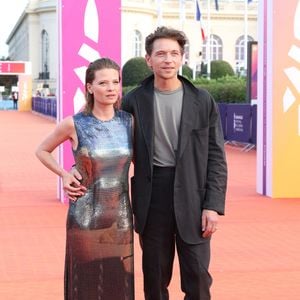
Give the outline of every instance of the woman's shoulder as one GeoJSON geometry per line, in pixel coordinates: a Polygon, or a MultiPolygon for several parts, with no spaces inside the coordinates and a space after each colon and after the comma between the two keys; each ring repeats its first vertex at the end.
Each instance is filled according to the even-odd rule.
{"type": "Polygon", "coordinates": [[[81,119],[87,116],[87,114],[83,111],[81,111],[77,113],[72,116],[73,119],[76,120],[81,119]]]}
{"type": "Polygon", "coordinates": [[[90,124],[91,123],[93,124],[95,119],[91,113],[88,113],[84,111],[81,111],[72,116],[75,124],[78,126],[81,124],[83,125],[81,126],[86,126],[86,124],[90,124]]]}
{"type": "Polygon", "coordinates": [[[74,122],[73,117],[75,116],[68,116],[64,118],[60,123],[61,124],[64,126],[68,126],[67,127],[74,125],[74,122]]]}
{"type": "Polygon", "coordinates": [[[73,116],[68,116],[66,117],[58,123],[56,127],[56,131],[61,132],[69,133],[70,134],[72,133],[74,129],[74,125],[73,116]]]}

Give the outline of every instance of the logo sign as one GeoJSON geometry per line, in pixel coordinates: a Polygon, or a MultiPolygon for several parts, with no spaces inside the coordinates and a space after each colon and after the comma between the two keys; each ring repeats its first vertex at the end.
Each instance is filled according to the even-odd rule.
{"type": "Polygon", "coordinates": [[[252,110],[251,105],[245,104],[229,104],[227,107],[227,125],[226,138],[229,140],[242,142],[249,143],[251,139],[251,116],[252,110]]]}

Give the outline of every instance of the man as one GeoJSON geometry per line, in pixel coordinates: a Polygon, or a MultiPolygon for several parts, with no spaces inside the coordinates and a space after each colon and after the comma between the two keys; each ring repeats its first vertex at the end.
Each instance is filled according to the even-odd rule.
{"type": "Polygon", "coordinates": [[[227,177],[227,169],[224,151],[223,135],[217,105],[207,92],[198,88],[177,73],[182,64],[186,39],[184,32],[164,27],[160,27],[146,38],[146,60],[154,75],[143,81],[141,85],[126,95],[122,102],[122,109],[133,114],[135,122],[134,143],[134,176],[131,183],[132,204],[135,221],[135,228],[140,237],[143,254],[144,291],[146,300],[162,300],[169,299],[168,288],[171,279],[175,248],[176,245],[179,260],[182,290],[185,294],[185,299],[194,300],[210,300],[210,288],[212,280],[208,271],[210,256],[210,237],[217,229],[218,215],[224,215],[224,208],[227,177]]]}

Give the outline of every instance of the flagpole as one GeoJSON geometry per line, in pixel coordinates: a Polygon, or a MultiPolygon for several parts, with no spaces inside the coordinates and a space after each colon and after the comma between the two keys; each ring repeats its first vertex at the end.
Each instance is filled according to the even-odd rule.
{"type": "MultiPolygon", "coordinates": [[[[193,80],[197,79],[196,78],[196,62],[193,63],[192,73],[193,71],[192,76],[193,80]]],[[[195,17],[196,22],[197,20],[197,10],[198,4],[199,6],[198,0],[194,0],[194,6],[196,10],[195,17]]]]}
{"type": "MultiPolygon", "coordinates": [[[[185,14],[185,0],[179,0],[179,8],[180,24],[182,32],[184,30],[185,14]]],[[[181,67],[179,69],[179,73],[181,76],[183,71],[182,68],[182,64],[181,67]]],[[[183,63],[185,63],[185,55],[183,55],[183,63]]]]}
{"type": "Polygon", "coordinates": [[[246,74],[247,67],[247,58],[248,52],[247,54],[248,46],[248,26],[248,0],[244,0],[245,9],[244,18],[244,31],[245,29],[244,36],[244,71],[246,75],[247,73],[246,74]]]}
{"type": "MultiPolygon", "coordinates": [[[[196,11],[195,12],[195,18],[196,22],[199,21],[200,23],[200,34],[202,29],[201,20],[201,16],[199,0],[195,0],[194,2],[194,6],[196,11]]],[[[193,67],[192,71],[193,69],[193,80],[197,79],[196,78],[196,72],[197,64],[198,60],[196,58],[196,61],[194,61],[193,67]]],[[[203,48],[203,45],[202,46],[203,48]]]]}
{"type": "Polygon", "coordinates": [[[185,0],[179,0],[179,4],[180,16],[180,22],[182,32],[184,30],[185,14],[185,0]]]}
{"type": "Polygon", "coordinates": [[[207,15],[207,27],[208,29],[206,46],[207,58],[207,78],[210,79],[211,71],[211,0],[208,0],[207,15]]]}
{"type": "Polygon", "coordinates": [[[162,24],[163,17],[162,14],[162,0],[158,0],[156,1],[157,3],[157,13],[158,17],[157,22],[157,26],[161,26],[162,24]]]}

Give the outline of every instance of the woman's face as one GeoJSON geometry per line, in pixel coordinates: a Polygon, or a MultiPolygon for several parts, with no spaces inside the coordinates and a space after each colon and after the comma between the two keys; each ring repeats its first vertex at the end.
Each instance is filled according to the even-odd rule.
{"type": "Polygon", "coordinates": [[[94,95],[94,105],[106,106],[107,105],[112,105],[118,101],[120,90],[120,85],[119,72],[114,69],[102,69],[95,72],[95,78],[93,82],[87,84],[88,92],[94,95]]]}

